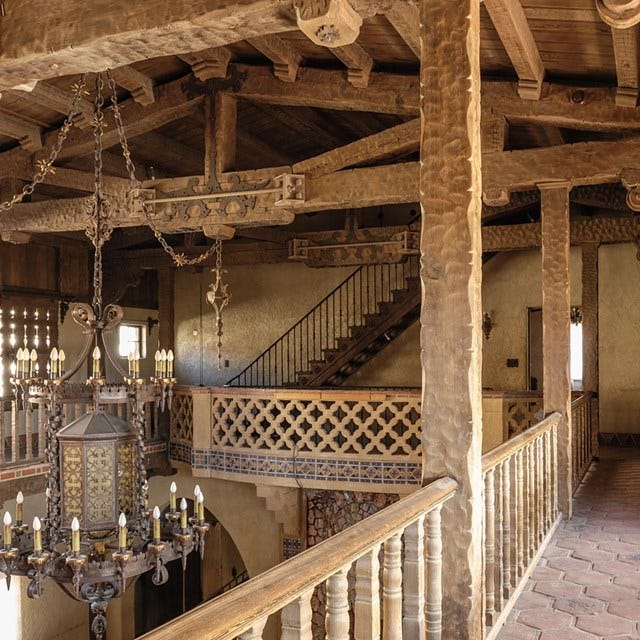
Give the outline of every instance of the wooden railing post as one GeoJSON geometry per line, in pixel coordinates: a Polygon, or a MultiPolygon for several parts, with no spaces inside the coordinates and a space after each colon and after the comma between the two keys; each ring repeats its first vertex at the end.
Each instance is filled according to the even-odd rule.
{"type": "Polygon", "coordinates": [[[385,541],[383,549],[383,640],[402,640],[403,635],[402,620],[402,565],[401,561],[402,543],[401,534],[395,534],[385,541]]]}
{"type": "Polygon", "coordinates": [[[282,609],[281,618],[282,631],[280,640],[312,640],[312,616],[311,599],[313,594],[313,590],[309,590],[298,597],[282,609]]]}
{"type": "Polygon", "coordinates": [[[493,625],[495,614],[495,559],[495,481],[494,470],[490,469],[485,476],[485,584],[485,609],[486,625],[493,625]]]}
{"type": "Polygon", "coordinates": [[[350,624],[348,594],[348,586],[347,575],[349,568],[348,566],[341,569],[327,580],[326,587],[326,616],[325,620],[326,640],[349,640],[350,624]]]}
{"type": "Polygon", "coordinates": [[[437,507],[427,514],[426,522],[427,550],[426,581],[427,592],[426,601],[426,622],[427,640],[441,640],[442,636],[442,545],[441,508],[437,507]]]}
{"type": "Polygon", "coordinates": [[[380,622],[381,618],[379,574],[380,568],[379,557],[380,545],[376,545],[373,549],[356,561],[356,592],[354,608],[354,640],[380,640],[380,622]]]}
{"type": "Polygon", "coordinates": [[[421,516],[418,520],[409,526],[404,532],[404,555],[403,578],[404,593],[403,606],[403,638],[424,638],[425,632],[425,550],[424,545],[425,517],[421,516]]]}
{"type": "Polygon", "coordinates": [[[267,620],[266,618],[256,622],[248,629],[244,632],[238,636],[238,640],[262,640],[262,636],[265,625],[266,625],[267,620]]]}

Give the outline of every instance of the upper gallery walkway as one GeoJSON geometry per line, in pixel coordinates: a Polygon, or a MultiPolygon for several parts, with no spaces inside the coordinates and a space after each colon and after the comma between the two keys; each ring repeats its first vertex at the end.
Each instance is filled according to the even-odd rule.
{"type": "Polygon", "coordinates": [[[640,638],[640,453],[639,449],[603,448],[600,453],[600,460],[592,466],[575,497],[573,517],[560,525],[517,601],[507,622],[498,636],[498,640],[580,640],[640,638]]]}

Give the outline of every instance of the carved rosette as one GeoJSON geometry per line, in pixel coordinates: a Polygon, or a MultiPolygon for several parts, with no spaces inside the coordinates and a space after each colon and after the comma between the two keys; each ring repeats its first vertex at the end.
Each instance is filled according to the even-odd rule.
{"type": "Polygon", "coordinates": [[[624,29],[632,27],[640,23],[640,0],[596,0],[596,7],[601,18],[605,23],[614,28],[620,29],[624,29]]]}
{"type": "Polygon", "coordinates": [[[359,34],[362,23],[362,19],[347,0],[296,0],[294,4],[298,27],[311,41],[320,46],[331,48],[346,46],[355,42],[359,34]]]}

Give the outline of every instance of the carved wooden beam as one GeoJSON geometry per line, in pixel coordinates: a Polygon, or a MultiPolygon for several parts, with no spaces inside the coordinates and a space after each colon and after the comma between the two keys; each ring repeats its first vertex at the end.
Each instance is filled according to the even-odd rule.
{"type": "Polygon", "coordinates": [[[501,40],[519,77],[518,92],[521,98],[536,100],[540,98],[545,71],[537,46],[523,10],[520,0],[485,0],[484,3],[501,40]]]}
{"type": "Polygon", "coordinates": [[[17,116],[2,112],[0,115],[0,134],[14,139],[20,142],[21,147],[29,151],[35,151],[41,149],[43,145],[40,127],[17,116]]]}
{"type": "Polygon", "coordinates": [[[378,160],[398,154],[406,153],[419,149],[420,119],[414,119],[378,133],[293,165],[293,172],[318,176],[334,172],[349,166],[378,160]]]}
{"type": "Polygon", "coordinates": [[[218,47],[213,49],[208,49],[197,52],[183,54],[179,56],[182,60],[191,66],[192,72],[198,80],[205,81],[211,78],[226,78],[228,67],[232,57],[232,53],[227,47],[218,47]]]}
{"type": "MultiPolygon", "coordinates": [[[[73,99],[71,91],[67,91],[50,84],[43,82],[39,82],[29,90],[18,90],[11,92],[31,102],[65,115],[69,113],[73,99]]],[[[88,128],[92,125],[93,113],[93,105],[87,98],[79,98],[76,105],[79,112],[74,121],[79,127],[84,129],[88,128]]]]}
{"type": "MultiPolygon", "coordinates": [[[[640,217],[596,217],[589,219],[572,220],[570,224],[571,245],[618,243],[635,242],[640,235],[640,217]]],[[[482,231],[483,245],[483,252],[507,251],[538,248],[541,244],[541,227],[540,222],[516,225],[485,226],[482,231]]]]}
{"type": "Polygon", "coordinates": [[[280,37],[271,34],[255,38],[251,38],[247,41],[256,49],[266,57],[273,62],[273,72],[275,76],[284,82],[290,83],[295,82],[298,71],[302,58],[298,52],[280,37]]]}
{"type": "Polygon", "coordinates": [[[130,66],[124,66],[112,70],[113,77],[116,83],[130,92],[133,99],[142,105],[151,105],[155,100],[154,89],[152,79],[130,66]]]}
{"type": "Polygon", "coordinates": [[[347,45],[330,49],[333,53],[347,68],[347,79],[353,86],[358,87],[366,88],[369,83],[370,74],[374,65],[374,61],[364,49],[358,43],[347,45]]]}
{"type": "Polygon", "coordinates": [[[623,107],[637,107],[640,85],[640,27],[637,25],[623,29],[612,27],[612,35],[616,65],[618,84],[616,95],[616,105],[623,107]]]}
{"type": "Polygon", "coordinates": [[[419,26],[420,22],[418,4],[396,2],[390,10],[386,13],[386,17],[391,24],[415,55],[420,59],[420,47],[419,26]]]}
{"type": "Polygon", "coordinates": [[[300,30],[317,45],[332,48],[346,46],[354,43],[358,36],[362,22],[361,17],[348,0],[294,0],[294,6],[296,13],[297,23],[300,30]]]}

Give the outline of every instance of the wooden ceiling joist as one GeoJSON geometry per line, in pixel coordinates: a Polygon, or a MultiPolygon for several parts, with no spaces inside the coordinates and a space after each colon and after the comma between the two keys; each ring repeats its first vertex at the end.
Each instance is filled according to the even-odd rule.
{"type": "Polygon", "coordinates": [[[419,9],[417,4],[413,4],[396,2],[390,10],[386,13],[386,17],[394,28],[418,59],[420,59],[420,45],[419,28],[420,22],[419,9]]]}
{"type": "MultiPolygon", "coordinates": [[[[69,113],[73,100],[73,96],[70,90],[66,91],[55,86],[44,82],[39,82],[30,90],[21,90],[12,92],[40,106],[56,111],[61,114],[66,115],[69,113]]],[[[74,119],[74,123],[81,128],[85,129],[91,127],[93,116],[93,105],[87,98],[79,98],[76,103],[78,114],[74,119]]]]}
{"type": "Polygon", "coordinates": [[[41,131],[40,127],[8,113],[0,112],[0,135],[2,135],[18,140],[21,146],[28,151],[36,151],[42,148],[43,145],[41,131]]]}
{"type": "Polygon", "coordinates": [[[337,171],[347,167],[375,161],[395,155],[402,154],[419,149],[420,119],[415,119],[383,131],[293,165],[293,172],[316,176],[323,175],[337,171]]]}
{"type": "Polygon", "coordinates": [[[113,77],[116,83],[131,93],[132,98],[140,104],[146,106],[152,104],[155,100],[154,88],[152,79],[130,66],[123,66],[112,70],[113,77]]]}
{"type": "Polygon", "coordinates": [[[485,6],[519,78],[518,93],[522,99],[538,100],[541,94],[545,71],[538,48],[533,36],[522,6],[520,0],[484,0],[485,6]]]}
{"type": "Polygon", "coordinates": [[[232,58],[232,53],[227,47],[218,47],[213,49],[208,49],[198,52],[183,54],[179,56],[184,62],[190,65],[192,72],[197,79],[203,81],[213,78],[225,78],[227,75],[228,66],[232,58]]]}
{"type": "Polygon", "coordinates": [[[298,71],[302,58],[298,52],[290,45],[277,35],[271,34],[248,39],[249,43],[273,63],[273,72],[275,76],[284,82],[292,83],[295,82],[298,71]]]}
{"type": "Polygon", "coordinates": [[[331,51],[347,68],[347,79],[353,86],[365,88],[368,86],[370,75],[374,65],[374,61],[364,49],[358,43],[332,48],[331,51]]]}

